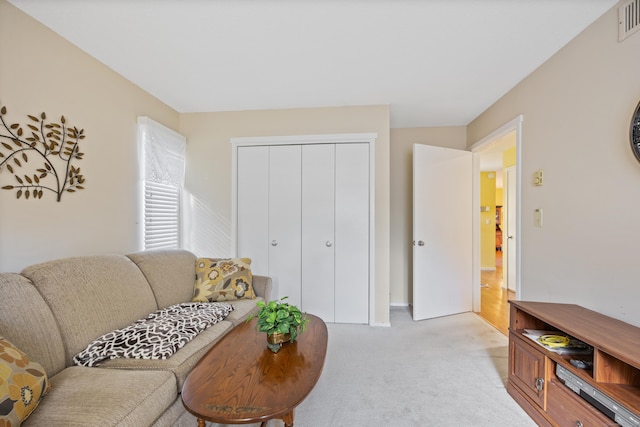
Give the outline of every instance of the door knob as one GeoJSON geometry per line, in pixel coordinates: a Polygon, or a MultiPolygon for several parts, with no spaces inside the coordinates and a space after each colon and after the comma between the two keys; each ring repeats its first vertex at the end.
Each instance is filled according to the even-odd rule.
{"type": "Polygon", "coordinates": [[[418,246],[424,246],[425,244],[425,242],[421,240],[418,241],[418,246]]]}
{"type": "Polygon", "coordinates": [[[272,240],[271,244],[272,246],[276,246],[278,245],[278,241],[276,240],[272,240]]]}
{"type": "Polygon", "coordinates": [[[326,244],[327,247],[331,247],[333,245],[332,241],[327,241],[326,244]]]}
{"type": "Polygon", "coordinates": [[[507,239],[513,239],[513,236],[508,236],[507,239]]]}

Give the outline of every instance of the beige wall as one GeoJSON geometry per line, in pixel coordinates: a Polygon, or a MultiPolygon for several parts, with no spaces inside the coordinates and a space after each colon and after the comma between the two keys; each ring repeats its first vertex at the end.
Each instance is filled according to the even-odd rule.
{"type": "MultiPolygon", "coordinates": [[[[80,143],[85,159],[72,163],[80,168],[86,179],[85,190],[64,194],[60,202],[56,202],[53,193],[46,192],[41,200],[16,200],[15,191],[0,190],[0,271],[18,271],[32,263],[65,256],[104,253],[122,253],[139,249],[137,235],[137,190],[136,121],[138,115],[147,115],[177,130],[180,118],[177,113],[3,0],[0,1],[0,103],[8,108],[8,121],[26,125],[29,121],[27,115],[38,115],[42,112],[57,120],[64,114],[69,125],[85,129],[86,138],[80,143]]],[[[6,167],[0,174],[0,186],[15,184],[6,167]]],[[[36,163],[36,156],[30,156],[29,165],[36,163]]],[[[20,170],[23,176],[29,170],[25,167],[20,170]]]]}
{"type": "Polygon", "coordinates": [[[375,143],[375,184],[376,254],[375,283],[376,323],[385,324],[389,322],[389,224],[390,218],[389,195],[389,106],[366,106],[362,107],[346,107],[188,114],[181,115],[181,133],[188,138],[186,190],[190,193],[191,217],[188,221],[192,237],[189,247],[197,253],[209,256],[231,256],[231,189],[232,171],[230,138],[238,137],[357,133],[375,132],[379,135],[375,143]]]}
{"type": "Polygon", "coordinates": [[[638,255],[640,232],[640,165],[632,155],[629,144],[629,127],[632,113],[640,98],[640,34],[635,34],[620,44],[617,40],[617,10],[612,9],[469,125],[468,130],[468,145],[472,144],[518,115],[523,113],[522,138],[522,171],[521,250],[522,299],[576,303],[640,326],[640,311],[637,307],[640,296],[638,255]],[[544,214],[544,227],[533,227],[533,211],[542,207],[544,214]],[[539,169],[544,169],[545,183],[542,187],[533,186],[533,172],[539,169]]]}
{"type": "Polygon", "coordinates": [[[416,128],[391,129],[391,150],[390,157],[391,179],[391,239],[390,260],[392,280],[391,279],[390,300],[392,305],[407,305],[412,303],[412,237],[413,186],[412,181],[413,144],[420,144],[459,149],[465,149],[466,139],[466,127],[452,127],[416,128]]]}

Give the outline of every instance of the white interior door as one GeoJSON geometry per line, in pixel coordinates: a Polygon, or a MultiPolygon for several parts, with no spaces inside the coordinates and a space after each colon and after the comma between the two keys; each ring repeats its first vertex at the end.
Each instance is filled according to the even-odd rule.
{"type": "Polygon", "coordinates": [[[318,316],[327,322],[334,322],[335,309],[334,304],[335,297],[334,280],[335,261],[334,252],[334,217],[335,207],[334,203],[335,173],[335,145],[331,144],[319,144],[302,146],[302,297],[301,310],[318,316]]]}
{"type": "Polygon", "coordinates": [[[516,291],[516,238],[517,240],[516,231],[516,166],[505,168],[504,174],[505,200],[505,211],[504,215],[506,224],[506,233],[503,233],[503,245],[504,249],[503,264],[503,287],[507,287],[509,290],[516,291]]]}
{"type": "Polygon", "coordinates": [[[472,261],[473,257],[472,234],[472,152],[415,144],[413,152],[413,301],[413,320],[419,320],[472,311],[472,261]]]}
{"type": "Polygon", "coordinates": [[[288,296],[287,302],[300,306],[301,302],[301,154],[301,145],[277,145],[269,147],[269,164],[269,195],[268,205],[254,205],[254,210],[263,210],[268,209],[269,215],[268,239],[269,255],[269,274],[273,282],[273,300],[288,296]]]}

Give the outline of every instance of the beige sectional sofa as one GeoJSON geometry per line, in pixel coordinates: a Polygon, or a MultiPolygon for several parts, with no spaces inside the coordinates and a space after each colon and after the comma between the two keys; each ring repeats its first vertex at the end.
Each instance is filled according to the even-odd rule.
{"type": "MultiPolygon", "coordinates": [[[[43,365],[52,387],[23,426],[196,426],[196,419],[184,409],[180,397],[181,387],[190,370],[207,351],[235,326],[257,311],[256,299],[233,301],[234,311],[223,321],[211,326],[166,360],[112,359],[96,367],[80,367],[73,364],[73,357],[96,338],[110,331],[124,327],[158,309],[191,300],[195,281],[196,255],[184,250],[142,252],[128,255],[107,255],[66,258],[29,266],[20,273],[0,273],[0,335],[20,349],[32,360],[43,365]]],[[[253,276],[253,286],[259,299],[268,299],[272,283],[268,277],[253,276]]]]}

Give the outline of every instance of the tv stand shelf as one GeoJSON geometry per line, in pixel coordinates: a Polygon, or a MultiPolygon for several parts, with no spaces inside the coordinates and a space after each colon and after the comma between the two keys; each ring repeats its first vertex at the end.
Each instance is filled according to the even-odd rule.
{"type": "Polygon", "coordinates": [[[508,392],[540,426],[614,426],[618,425],[564,385],[556,376],[556,365],[560,364],[590,385],[625,407],[640,419],[640,328],[631,325],[577,305],[520,301],[510,301],[508,392]],[[593,348],[592,354],[586,355],[559,354],[543,347],[524,335],[525,329],[554,331],[574,337],[593,348]],[[593,369],[588,370],[575,368],[570,362],[572,358],[593,361],[593,369]]]}

